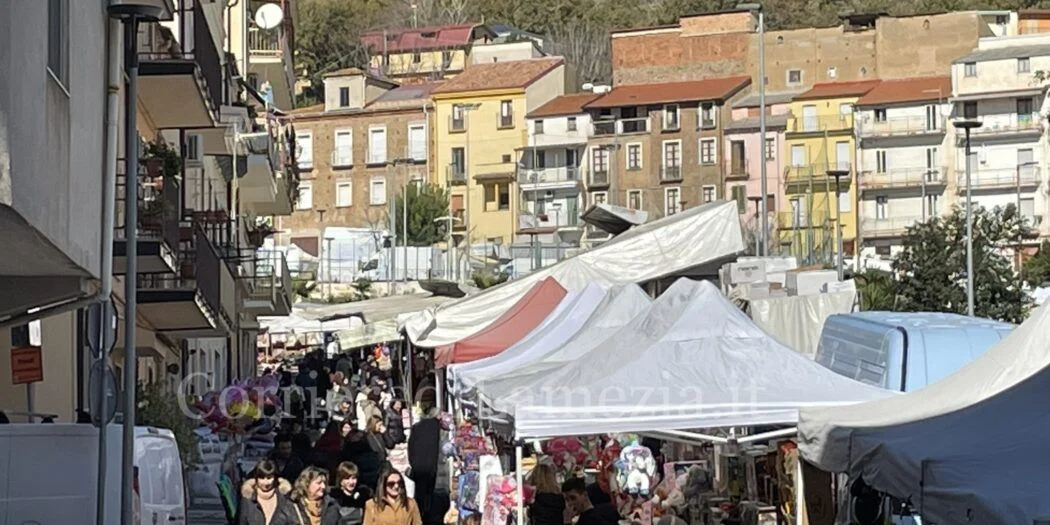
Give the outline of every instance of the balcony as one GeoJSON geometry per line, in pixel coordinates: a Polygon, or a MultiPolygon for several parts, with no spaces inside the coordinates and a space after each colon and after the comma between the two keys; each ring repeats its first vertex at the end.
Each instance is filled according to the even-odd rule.
{"type": "Polygon", "coordinates": [[[139,275],[137,293],[138,309],[159,332],[173,333],[181,337],[209,337],[226,335],[225,329],[221,324],[221,273],[224,265],[215,247],[199,224],[191,229],[190,240],[183,243],[184,249],[180,251],[176,271],[173,275],[139,275]]]}
{"type": "Polygon", "coordinates": [[[835,178],[828,175],[828,171],[845,171],[851,173],[840,180],[841,188],[848,188],[852,174],[851,166],[848,162],[830,165],[820,164],[796,166],[790,166],[785,169],[785,182],[790,185],[819,185],[830,184],[833,189],[835,182],[835,178]]]}
{"type": "Polygon", "coordinates": [[[852,132],[854,125],[853,113],[847,114],[835,114],[805,115],[801,117],[789,117],[787,121],[787,126],[786,133],[790,134],[821,133],[828,132],[832,133],[837,132],[852,132]]]}
{"type": "Polygon", "coordinates": [[[661,166],[660,171],[660,182],[678,182],[682,180],[682,170],[681,166],[661,166]]]}
{"type": "Polygon", "coordinates": [[[733,158],[729,163],[726,173],[726,181],[741,181],[749,179],[749,167],[747,159],[733,158]]]}
{"type": "Polygon", "coordinates": [[[243,157],[233,157],[236,162],[243,163],[244,169],[233,170],[240,178],[239,184],[240,202],[245,211],[258,215],[287,215],[291,213],[298,182],[296,171],[291,165],[293,161],[292,148],[295,144],[294,136],[289,127],[268,122],[264,132],[243,135],[249,154],[243,157]]]}
{"type": "Polygon", "coordinates": [[[620,135],[640,134],[649,133],[650,129],[650,117],[640,117],[638,118],[630,118],[602,120],[593,121],[593,135],[597,137],[620,135]]]}
{"type": "Polygon", "coordinates": [[[608,187],[610,183],[609,173],[607,169],[597,170],[592,169],[588,171],[587,183],[588,187],[593,188],[608,187]]]}
{"type": "Polygon", "coordinates": [[[249,27],[248,32],[248,51],[254,57],[277,59],[281,58],[283,54],[280,30],[276,28],[268,30],[263,30],[257,27],[249,27]]]}
{"type": "Polygon", "coordinates": [[[330,160],[331,169],[347,169],[351,168],[353,164],[352,157],[352,152],[347,150],[340,150],[331,151],[330,160]]]}
{"type": "Polygon", "coordinates": [[[284,316],[290,314],[294,300],[294,293],[291,278],[284,254],[279,251],[260,251],[255,254],[249,272],[240,278],[247,283],[248,294],[243,305],[246,312],[257,315],[272,316],[284,316]]]}
{"type": "Polygon", "coordinates": [[[861,223],[861,234],[866,238],[890,238],[903,236],[909,228],[923,221],[920,216],[906,216],[904,217],[878,218],[871,218],[863,219],[861,223]]]}
{"type": "Polygon", "coordinates": [[[464,165],[453,163],[446,166],[446,178],[449,183],[454,185],[461,184],[466,184],[466,171],[464,165]]]}
{"type": "Polygon", "coordinates": [[[184,13],[178,19],[183,25],[182,31],[189,34],[194,45],[192,50],[179,49],[179,45],[167,30],[156,24],[141,24],[140,40],[144,37],[155,45],[147,46],[140,55],[139,78],[139,100],[158,128],[200,128],[215,127],[219,109],[223,103],[223,90],[224,74],[220,52],[215,45],[201,3],[196,2],[190,13],[184,13]]]}
{"type": "Polygon", "coordinates": [[[523,186],[528,186],[533,185],[546,187],[547,186],[573,186],[579,184],[580,180],[580,168],[573,166],[550,167],[544,168],[528,168],[523,166],[519,166],[517,172],[517,182],[523,186]]]}
{"type": "MultiPolygon", "coordinates": [[[[971,172],[970,184],[972,190],[997,190],[1002,189],[1007,190],[1034,189],[1040,185],[1040,166],[1024,165],[1010,168],[979,168],[971,172]]],[[[956,171],[958,190],[960,194],[965,193],[966,185],[966,169],[960,169],[956,171]]]]}
{"type": "Polygon", "coordinates": [[[866,171],[861,174],[860,181],[861,190],[901,189],[906,188],[941,187],[946,184],[947,167],[937,168],[916,167],[918,168],[904,168],[890,169],[884,172],[866,171]]]}
{"type": "MultiPolygon", "coordinates": [[[[171,273],[177,269],[176,251],[179,245],[179,216],[181,212],[181,189],[177,179],[157,177],[147,179],[139,185],[138,198],[138,216],[136,260],[138,274],[171,273]]],[[[127,238],[124,218],[126,177],[122,174],[117,177],[116,198],[116,218],[113,253],[113,274],[118,275],[125,275],[127,271],[127,238]]]]}
{"type": "Polygon", "coordinates": [[[824,224],[823,215],[816,217],[811,217],[803,210],[796,212],[790,211],[777,213],[777,226],[778,230],[784,231],[802,229],[813,227],[819,227],[824,224]]]}
{"type": "MultiPolygon", "coordinates": [[[[1042,133],[1043,125],[1042,116],[1037,114],[1023,115],[1012,114],[1010,115],[986,115],[982,117],[983,126],[971,130],[971,136],[986,138],[993,136],[1018,136],[1037,135],[1042,133]]],[[[960,140],[964,137],[964,133],[957,133],[960,140]]]]}
{"type": "Polygon", "coordinates": [[[864,138],[912,136],[921,135],[944,134],[947,123],[946,119],[938,116],[935,120],[930,121],[924,116],[910,116],[889,118],[881,121],[863,121],[859,127],[859,135],[864,138]]]}
{"type": "Polygon", "coordinates": [[[450,132],[459,133],[466,132],[467,128],[466,120],[462,115],[458,118],[451,116],[449,118],[449,126],[450,132]]]}
{"type": "Polygon", "coordinates": [[[551,233],[562,228],[575,228],[580,226],[580,222],[579,214],[576,210],[556,209],[547,209],[540,213],[535,213],[523,212],[518,214],[518,233],[551,233]]]}

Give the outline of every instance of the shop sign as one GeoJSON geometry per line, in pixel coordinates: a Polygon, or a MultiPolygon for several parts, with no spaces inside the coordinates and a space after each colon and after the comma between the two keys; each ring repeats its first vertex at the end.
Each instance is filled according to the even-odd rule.
{"type": "Polygon", "coordinates": [[[43,381],[43,373],[41,347],[20,347],[11,349],[11,359],[12,381],[13,385],[28,384],[43,381]]]}

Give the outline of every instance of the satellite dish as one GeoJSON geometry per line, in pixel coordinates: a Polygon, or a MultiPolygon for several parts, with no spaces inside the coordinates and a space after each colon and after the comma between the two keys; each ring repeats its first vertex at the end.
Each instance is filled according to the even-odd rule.
{"type": "Polygon", "coordinates": [[[273,3],[267,3],[258,8],[254,16],[254,20],[257,26],[262,29],[267,30],[275,28],[282,22],[284,14],[280,6],[273,3]]]}

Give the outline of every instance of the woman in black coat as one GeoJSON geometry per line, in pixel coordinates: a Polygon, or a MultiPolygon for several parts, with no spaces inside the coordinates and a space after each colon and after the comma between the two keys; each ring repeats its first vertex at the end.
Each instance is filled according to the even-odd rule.
{"type": "Polygon", "coordinates": [[[295,523],[291,519],[295,515],[293,505],[289,497],[292,487],[290,482],[277,476],[277,466],[272,460],[262,459],[253,470],[250,478],[245,481],[241,488],[241,495],[236,524],[241,525],[268,525],[284,523],[295,523]]]}
{"type": "Polygon", "coordinates": [[[357,465],[359,471],[358,476],[359,484],[375,492],[377,481],[382,464],[382,460],[371,445],[370,441],[365,433],[355,429],[348,435],[344,441],[341,453],[341,461],[348,461],[357,465]]]}

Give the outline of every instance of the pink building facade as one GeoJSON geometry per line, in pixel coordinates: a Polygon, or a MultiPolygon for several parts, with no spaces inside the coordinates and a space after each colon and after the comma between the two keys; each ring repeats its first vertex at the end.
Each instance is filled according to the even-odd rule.
{"type": "MultiPolygon", "coordinates": [[[[753,243],[754,235],[760,231],[759,209],[761,194],[761,164],[764,150],[768,156],[766,168],[767,174],[767,192],[770,200],[768,225],[771,239],[775,239],[776,223],[776,211],[783,209],[785,201],[784,189],[781,181],[787,161],[784,157],[784,136],[789,109],[789,103],[794,93],[766,93],[767,112],[765,141],[760,134],[760,114],[758,93],[753,93],[732,106],[732,121],[725,129],[725,142],[723,146],[726,181],[725,196],[737,202],[745,232],[753,243]]],[[[778,247],[770,246],[775,254],[778,247]]]]}

